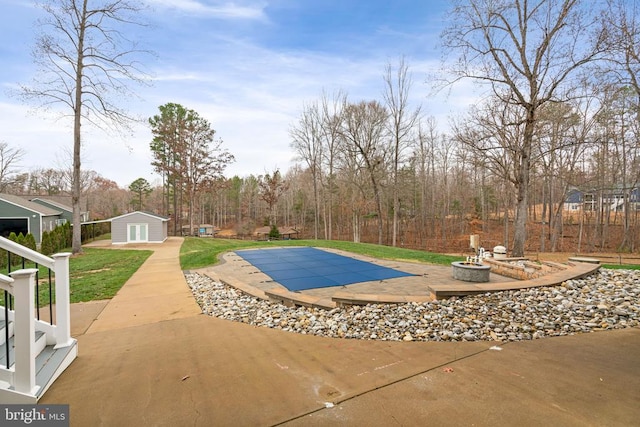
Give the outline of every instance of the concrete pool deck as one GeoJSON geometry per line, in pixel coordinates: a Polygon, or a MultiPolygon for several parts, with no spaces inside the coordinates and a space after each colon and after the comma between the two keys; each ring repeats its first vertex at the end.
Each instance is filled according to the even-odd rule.
{"type": "Polygon", "coordinates": [[[171,238],[163,244],[143,247],[156,251],[112,300],[72,305],[72,330],[79,343],[79,356],[46,393],[40,404],[69,404],[71,426],[235,426],[416,425],[537,426],[634,425],[640,417],[640,329],[635,328],[521,342],[468,342],[450,343],[361,341],[308,336],[218,319],[201,314],[180,271],[178,260],[181,238],[171,238]]]}

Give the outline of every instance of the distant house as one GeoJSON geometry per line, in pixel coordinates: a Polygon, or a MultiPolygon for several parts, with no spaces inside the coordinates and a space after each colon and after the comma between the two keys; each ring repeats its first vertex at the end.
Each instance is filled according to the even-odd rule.
{"type": "Polygon", "coordinates": [[[66,217],[62,209],[43,205],[18,196],[5,194],[0,194],[0,236],[7,237],[12,232],[25,235],[29,233],[33,235],[36,242],[39,246],[42,240],[42,233],[46,231],[51,231],[56,227],[69,221],[66,217]]]}
{"type": "MultiPolygon", "coordinates": [[[[280,235],[280,239],[287,240],[293,239],[297,237],[299,233],[295,228],[286,226],[278,228],[278,230],[280,235]]],[[[259,240],[264,240],[268,239],[271,229],[270,225],[257,228],[254,232],[254,236],[259,240]]]]}
{"type": "Polygon", "coordinates": [[[623,188],[623,185],[616,185],[611,188],[599,189],[579,189],[575,188],[569,191],[564,204],[564,210],[573,211],[595,211],[602,208],[610,212],[620,211],[624,211],[625,194],[627,194],[630,210],[640,210],[640,191],[638,186],[623,188]]]}
{"type": "Polygon", "coordinates": [[[184,225],[181,227],[182,235],[185,236],[208,237],[212,237],[221,230],[217,227],[210,224],[200,224],[194,226],[194,228],[190,233],[190,225],[184,225]]]}
{"type": "Polygon", "coordinates": [[[168,226],[169,218],[149,212],[141,211],[136,211],[115,217],[111,219],[111,236],[112,244],[143,243],[163,243],[168,237],[168,226]]]}
{"type": "Polygon", "coordinates": [[[573,211],[578,211],[582,209],[583,197],[584,193],[577,189],[573,189],[568,192],[566,199],[564,203],[564,210],[573,211]]]}

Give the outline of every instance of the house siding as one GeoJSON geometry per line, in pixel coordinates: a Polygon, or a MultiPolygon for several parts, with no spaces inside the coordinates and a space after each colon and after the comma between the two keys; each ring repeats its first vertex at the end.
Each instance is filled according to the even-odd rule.
{"type": "Polygon", "coordinates": [[[27,209],[8,203],[2,203],[2,218],[11,219],[28,219],[28,232],[33,235],[37,244],[41,243],[41,232],[40,225],[41,215],[27,209]]]}
{"type": "Polygon", "coordinates": [[[151,242],[161,242],[165,240],[163,233],[162,220],[160,219],[150,218],[147,223],[148,223],[148,240],[151,242]]]}
{"type": "Polygon", "coordinates": [[[0,194],[0,219],[27,219],[27,223],[28,233],[33,235],[37,245],[41,243],[43,231],[48,231],[53,228],[49,226],[60,218],[61,213],[60,209],[54,209],[30,201],[19,196],[4,194],[0,194]]]}
{"type": "Polygon", "coordinates": [[[37,198],[30,201],[40,205],[56,210],[56,209],[61,211],[60,219],[64,219],[71,224],[73,221],[73,214],[72,209],[63,206],[58,204],[52,203],[46,200],[37,198]]]}
{"type": "Polygon", "coordinates": [[[111,235],[112,243],[127,243],[127,219],[113,219],[111,225],[111,235]]]}

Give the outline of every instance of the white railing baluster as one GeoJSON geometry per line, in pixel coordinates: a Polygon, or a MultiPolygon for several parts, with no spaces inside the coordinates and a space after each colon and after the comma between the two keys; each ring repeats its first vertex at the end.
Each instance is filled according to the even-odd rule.
{"type": "Polygon", "coordinates": [[[35,294],[35,277],[37,269],[23,269],[10,273],[10,277],[14,279],[14,283],[12,284],[14,299],[14,342],[15,346],[14,357],[15,374],[14,379],[14,387],[17,392],[33,395],[38,391],[35,381],[35,356],[34,352],[35,342],[35,320],[33,314],[35,306],[34,300],[35,294]]]}
{"type": "Polygon", "coordinates": [[[71,338],[70,327],[70,302],[69,259],[71,253],[60,253],[52,256],[54,260],[55,284],[56,303],[55,305],[56,327],[56,344],[55,348],[63,347],[71,345],[75,341],[71,338]]]}

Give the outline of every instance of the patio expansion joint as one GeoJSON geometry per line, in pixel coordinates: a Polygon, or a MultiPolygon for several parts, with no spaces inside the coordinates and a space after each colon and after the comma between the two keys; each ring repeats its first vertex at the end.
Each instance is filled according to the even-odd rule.
{"type": "MultiPolygon", "coordinates": [[[[470,353],[466,355],[449,360],[426,369],[422,369],[420,372],[407,374],[399,378],[396,378],[380,385],[374,386],[363,391],[349,394],[329,401],[335,406],[395,385],[432,372],[443,369],[448,368],[455,363],[476,357],[490,351],[494,351],[495,344],[490,347],[484,348],[470,353]]],[[[325,404],[318,408],[282,421],[273,425],[276,426],[287,424],[297,420],[301,420],[306,417],[326,410],[330,407],[325,404]]],[[[500,345],[504,347],[510,343],[501,341],[500,345]]]]}

